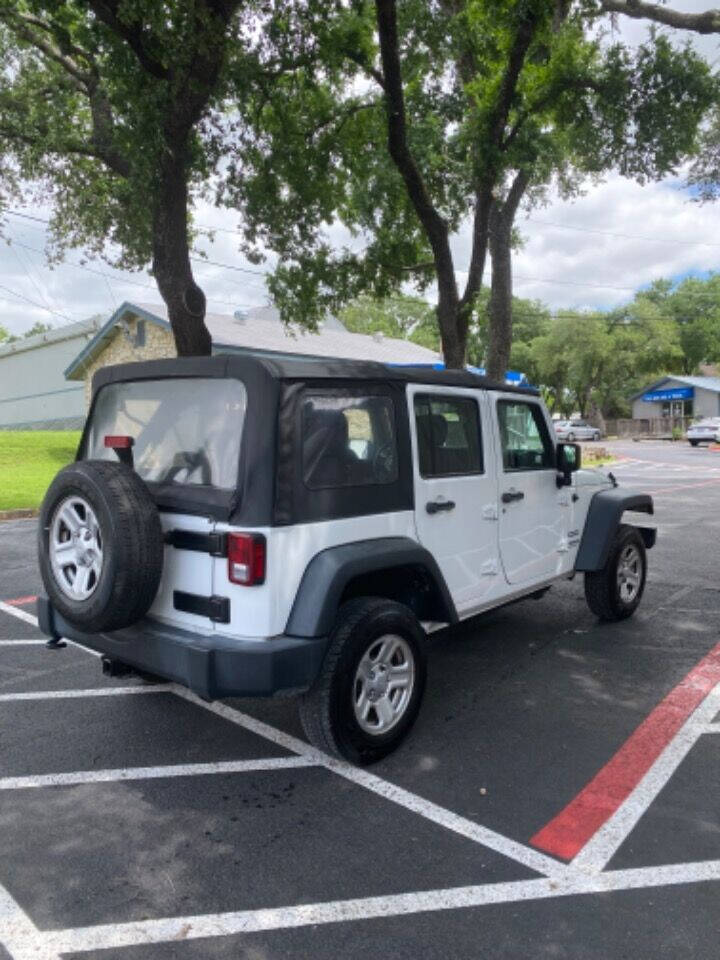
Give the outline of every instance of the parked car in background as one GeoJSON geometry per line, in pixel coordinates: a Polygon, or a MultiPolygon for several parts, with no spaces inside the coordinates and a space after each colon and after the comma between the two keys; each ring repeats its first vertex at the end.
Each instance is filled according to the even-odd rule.
{"type": "Polygon", "coordinates": [[[554,421],[554,427],[557,438],[562,441],[573,442],[577,440],[589,440],[596,441],[600,439],[601,433],[599,429],[582,420],[568,420],[554,421]]]}
{"type": "Polygon", "coordinates": [[[720,417],[704,418],[690,425],[687,431],[686,438],[692,446],[696,446],[701,443],[710,443],[715,441],[720,431],[720,417]]]}

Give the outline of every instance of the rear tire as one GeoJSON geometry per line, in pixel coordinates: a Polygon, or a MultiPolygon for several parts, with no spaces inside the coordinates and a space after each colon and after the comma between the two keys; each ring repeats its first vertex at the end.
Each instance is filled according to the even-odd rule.
{"type": "Polygon", "coordinates": [[[375,763],[396,749],[411,729],[419,711],[426,681],[425,634],[417,619],[407,607],[388,599],[368,597],[351,600],[340,609],[320,673],[311,689],[300,700],[300,718],[307,737],[316,748],[360,765],[375,763]]]}
{"type": "Polygon", "coordinates": [[[567,436],[566,440],[571,443],[575,441],[575,437],[574,433],[570,432],[567,436]]]}
{"type": "Polygon", "coordinates": [[[689,442],[692,447],[696,447],[699,445],[699,441],[695,440],[690,440],[689,442]]]}
{"type": "Polygon", "coordinates": [[[646,580],[647,568],[646,550],[642,536],[636,528],[626,525],[620,525],[605,566],[601,571],[585,572],[585,594],[588,605],[593,613],[602,621],[614,622],[630,617],[636,610],[642,597],[646,580]]]}

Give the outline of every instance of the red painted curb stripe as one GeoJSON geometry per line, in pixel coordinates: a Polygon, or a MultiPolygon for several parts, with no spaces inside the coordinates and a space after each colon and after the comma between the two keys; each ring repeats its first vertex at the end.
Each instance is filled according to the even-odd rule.
{"type": "Polygon", "coordinates": [[[35,602],[37,598],[36,594],[31,596],[26,596],[13,599],[5,600],[4,602],[9,605],[18,606],[35,602]]]}
{"type": "Polygon", "coordinates": [[[656,707],[604,767],[560,813],[530,839],[530,843],[540,850],[567,860],[574,858],[599,829],[619,808],[692,713],[720,681],[720,642],[688,674],[656,707]]]}

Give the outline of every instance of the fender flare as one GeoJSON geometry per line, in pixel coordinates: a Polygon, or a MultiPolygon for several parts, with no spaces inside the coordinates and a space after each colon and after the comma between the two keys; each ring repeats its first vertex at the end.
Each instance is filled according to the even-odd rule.
{"type": "Polygon", "coordinates": [[[445,580],[432,554],[416,542],[407,537],[388,537],[345,544],[323,550],[313,557],[304,571],[285,629],[285,635],[297,637],[316,637],[328,635],[332,629],[343,592],[350,581],[360,575],[398,567],[414,566],[422,569],[430,578],[437,591],[438,599],[443,613],[442,622],[457,623],[458,616],[445,580]]]}
{"type": "MultiPolygon", "coordinates": [[[[612,488],[597,492],[591,499],[583,533],[575,562],[575,570],[585,572],[602,570],[605,566],[614,540],[624,512],[629,511],[654,514],[653,498],[648,494],[612,488]]],[[[654,546],[656,533],[653,528],[639,527],[647,548],[654,546]]]]}

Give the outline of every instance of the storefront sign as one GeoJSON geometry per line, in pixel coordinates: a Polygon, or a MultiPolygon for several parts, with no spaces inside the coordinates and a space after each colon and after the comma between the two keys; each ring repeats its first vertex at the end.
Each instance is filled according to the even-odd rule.
{"type": "Polygon", "coordinates": [[[642,396],[643,402],[670,401],[692,399],[694,396],[694,387],[678,387],[668,389],[658,390],[647,393],[642,396]]]}

